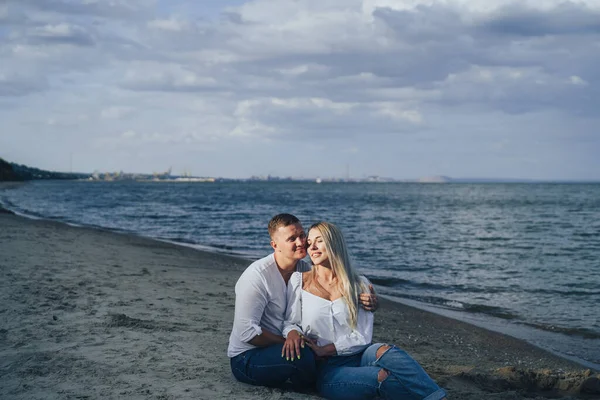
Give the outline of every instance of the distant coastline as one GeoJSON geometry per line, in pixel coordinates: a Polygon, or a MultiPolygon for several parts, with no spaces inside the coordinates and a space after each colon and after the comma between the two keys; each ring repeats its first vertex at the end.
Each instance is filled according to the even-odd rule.
{"type": "Polygon", "coordinates": [[[50,171],[6,161],[0,157],[0,181],[61,180],[110,181],[170,182],[195,183],[236,182],[302,182],[329,183],[421,183],[430,184],[453,183],[600,183],[600,180],[578,179],[567,180],[563,179],[537,179],[515,178],[491,178],[479,177],[455,178],[443,175],[428,176],[412,179],[400,179],[373,175],[361,178],[309,177],[282,177],[270,175],[262,176],[252,176],[248,178],[235,178],[200,176],[193,176],[186,173],[182,175],[171,174],[171,169],[164,172],[148,174],[142,173],[129,173],[121,171],[115,172],[66,172],[50,171]]]}

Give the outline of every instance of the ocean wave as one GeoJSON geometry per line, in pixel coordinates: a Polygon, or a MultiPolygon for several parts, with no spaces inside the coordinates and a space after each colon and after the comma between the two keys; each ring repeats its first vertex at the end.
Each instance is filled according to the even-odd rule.
{"type": "Polygon", "coordinates": [[[392,288],[412,288],[420,290],[427,290],[448,293],[503,293],[508,291],[506,286],[478,286],[478,287],[467,285],[450,285],[425,282],[417,282],[406,279],[395,277],[380,277],[367,274],[367,278],[373,283],[377,285],[392,288]]]}
{"type": "Polygon", "coordinates": [[[458,311],[470,313],[484,314],[505,320],[521,320],[523,317],[511,310],[505,308],[480,304],[473,304],[461,301],[453,300],[449,300],[445,298],[431,296],[409,295],[391,291],[383,293],[392,295],[395,297],[407,299],[448,309],[458,311]]]}
{"type": "Polygon", "coordinates": [[[570,336],[577,336],[586,339],[600,339],[600,332],[594,331],[590,329],[586,328],[560,327],[562,326],[552,325],[542,323],[524,322],[522,321],[518,323],[535,328],[540,330],[564,334],[570,336]]]}

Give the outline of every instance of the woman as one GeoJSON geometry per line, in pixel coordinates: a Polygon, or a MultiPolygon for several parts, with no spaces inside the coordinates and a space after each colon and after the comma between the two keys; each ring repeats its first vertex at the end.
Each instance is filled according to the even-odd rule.
{"type": "Polygon", "coordinates": [[[439,388],[414,359],[397,347],[384,344],[371,344],[373,329],[373,314],[358,307],[358,294],[369,288],[369,281],[364,277],[359,276],[352,267],[342,233],[335,225],[320,221],[309,228],[308,241],[308,252],[314,266],[310,272],[303,273],[295,272],[290,279],[288,286],[288,301],[285,326],[283,333],[286,338],[282,356],[294,359],[305,344],[313,350],[318,361],[317,389],[322,396],[332,399],[367,399],[379,396],[388,399],[416,399],[437,400],[446,399],[444,390],[439,388]]]}

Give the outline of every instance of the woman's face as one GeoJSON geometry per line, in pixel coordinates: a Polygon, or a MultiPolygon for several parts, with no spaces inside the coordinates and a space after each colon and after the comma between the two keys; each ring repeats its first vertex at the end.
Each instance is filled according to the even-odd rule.
{"type": "Polygon", "coordinates": [[[318,229],[314,228],[309,231],[307,242],[307,250],[310,257],[314,265],[324,264],[328,264],[329,258],[321,233],[318,229]]]}

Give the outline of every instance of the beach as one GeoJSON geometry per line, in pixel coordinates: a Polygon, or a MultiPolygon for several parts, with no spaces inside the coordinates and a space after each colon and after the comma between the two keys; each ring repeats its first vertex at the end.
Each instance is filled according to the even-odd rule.
{"type": "MultiPolygon", "coordinates": [[[[28,219],[3,212],[0,216],[0,399],[136,398],[141,399],[302,399],[319,397],[284,390],[249,386],[238,382],[231,375],[226,350],[234,312],[234,285],[241,272],[251,261],[135,236],[41,220],[28,219]]],[[[410,353],[441,386],[447,389],[450,399],[600,399],[600,387],[597,373],[516,339],[442,316],[382,299],[375,317],[374,342],[394,343],[410,353]]]]}

